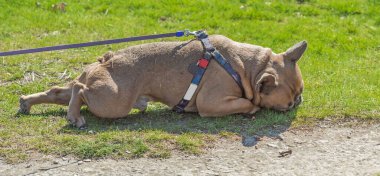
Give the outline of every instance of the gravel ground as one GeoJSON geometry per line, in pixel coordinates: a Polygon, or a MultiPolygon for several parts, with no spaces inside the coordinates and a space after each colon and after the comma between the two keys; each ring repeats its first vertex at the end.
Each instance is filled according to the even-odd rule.
{"type": "Polygon", "coordinates": [[[289,129],[276,138],[262,137],[256,146],[250,147],[244,147],[241,141],[227,140],[220,140],[215,146],[199,156],[191,156],[175,154],[169,159],[158,159],[142,158],[130,160],[124,160],[118,161],[110,159],[98,160],[87,160],[79,161],[72,158],[55,158],[50,156],[38,157],[24,163],[13,165],[7,164],[0,160],[0,175],[117,175],[380,175],[380,124],[373,124],[359,127],[344,127],[320,125],[316,127],[304,129],[289,129]]]}

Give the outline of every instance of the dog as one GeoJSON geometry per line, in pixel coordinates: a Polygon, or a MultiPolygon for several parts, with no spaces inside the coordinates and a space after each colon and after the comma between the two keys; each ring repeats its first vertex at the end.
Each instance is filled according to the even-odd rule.
{"type": "MultiPolygon", "coordinates": [[[[133,107],[144,112],[149,101],[157,101],[173,107],[182,99],[190,83],[193,76],[189,70],[189,65],[196,63],[198,59],[203,57],[205,51],[200,41],[196,40],[191,40],[184,42],[161,42],[144,44],[130,47],[114,52],[109,52],[92,64],[88,65],[80,76],[63,87],[53,87],[47,91],[20,97],[20,113],[29,113],[32,106],[37,104],[48,103],[68,105],[67,119],[77,127],[85,126],[85,120],[80,114],[81,106],[86,105],[93,114],[102,118],[115,118],[126,117],[133,107]]],[[[200,116],[223,116],[238,113],[244,113],[253,114],[262,108],[267,108],[282,111],[287,111],[299,105],[302,101],[303,82],[301,72],[297,64],[307,47],[307,42],[303,41],[290,48],[285,52],[278,54],[274,53],[271,49],[249,44],[236,42],[222,35],[213,35],[208,38],[214,46],[230,63],[235,71],[240,75],[243,89],[239,87],[232,77],[212,58],[193,98],[185,108],[185,112],[198,112],[200,116]]]]}

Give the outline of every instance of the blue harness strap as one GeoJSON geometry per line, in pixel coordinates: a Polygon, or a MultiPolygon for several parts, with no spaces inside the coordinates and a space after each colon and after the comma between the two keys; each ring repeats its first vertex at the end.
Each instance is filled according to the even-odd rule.
{"type": "Polygon", "coordinates": [[[190,34],[195,35],[197,39],[201,41],[203,45],[206,50],[204,57],[205,58],[199,59],[199,60],[197,64],[198,68],[185,95],[176,106],[173,107],[173,111],[180,113],[183,113],[185,108],[188,104],[195,93],[207,68],[209,61],[213,58],[228,72],[238,85],[242,91],[243,97],[244,95],[244,91],[240,76],[239,75],[233,68],[231,64],[221,55],[219,51],[216,50],[210,42],[208,38],[208,35],[203,31],[198,31],[193,33],[189,32],[186,35],[190,34]]]}

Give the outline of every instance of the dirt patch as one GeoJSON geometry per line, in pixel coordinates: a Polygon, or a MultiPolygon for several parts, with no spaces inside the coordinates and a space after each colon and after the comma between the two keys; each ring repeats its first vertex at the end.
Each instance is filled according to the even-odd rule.
{"type": "Polygon", "coordinates": [[[46,156],[40,158],[36,158],[28,162],[14,165],[10,165],[5,163],[0,160],[0,171],[1,175],[104,175],[218,175],[330,175],[374,175],[380,173],[380,124],[375,124],[358,127],[333,127],[323,124],[313,128],[306,128],[290,129],[275,138],[264,137],[260,139],[256,145],[252,147],[244,147],[241,141],[222,140],[217,143],[214,148],[208,150],[206,153],[199,156],[191,156],[175,154],[170,159],[160,159],[140,158],[138,159],[117,161],[109,159],[101,160],[87,160],[79,161],[72,158],[57,158],[46,156]]]}

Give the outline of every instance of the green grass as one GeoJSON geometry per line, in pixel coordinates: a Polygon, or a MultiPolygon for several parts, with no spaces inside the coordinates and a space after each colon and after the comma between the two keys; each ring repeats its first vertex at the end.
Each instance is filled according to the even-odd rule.
{"type": "MultiPolygon", "coordinates": [[[[66,12],[52,9],[52,5],[60,2],[51,0],[40,1],[38,7],[35,0],[20,1],[0,0],[0,51],[12,50],[142,35],[171,32],[184,29],[206,29],[209,34],[223,34],[237,41],[269,47],[279,54],[298,41],[305,40],[309,41],[309,48],[299,63],[305,80],[304,102],[299,108],[287,113],[281,113],[265,110],[260,112],[255,121],[240,115],[229,116],[222,118],[202,118],[195,114],[180,115],[171,112],[162,104],[152,104],[144,115],[133,111],[129,118],[112,121],[96,119],[85,107],[82,111],[90,128],[83,131],[70,127],[64,118],[67,108],[53,105],[42,105],[34,107],[31,115],[16,116],[19,95],[43,91],[54,85],[61,85],[77,76],[85,65],[96,61],[96,57],[110,50],[116,50],[145,42],[137,42],[7,57],[0,57],[0,156],[11,162],[19,162],[27,159],[35,152],[62,156],[71,155],[81,158],[130,158],[146,156],[163,158],[170,157],[173,151],[191,154],[200,154],[208,147],[212,147],[213,141],[230,136],[272,134],[272,126],[282,125],[286,127],[294,123],[305,123],[309,119],[330,117],[337,118],[347,117],[380,119],[380,95],[379,91],[380,79],[380,2],[375,0],[332,1],[325,0],[239,1],[140,1],[81,1],[67,0],[66,12]],[[34,82],[29,78],[34,74],[34,82]],[[65,71],[67,76],[60,78],[65,71]]],[[[171,38],[166,40],[187,40],[188,38],[171,38]]]]}

